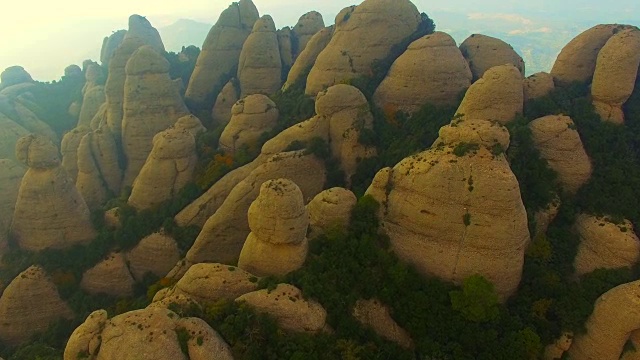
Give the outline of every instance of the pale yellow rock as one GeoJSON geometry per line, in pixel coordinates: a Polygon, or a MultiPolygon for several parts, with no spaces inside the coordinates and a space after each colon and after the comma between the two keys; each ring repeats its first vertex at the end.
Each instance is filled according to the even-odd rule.
{"type": "Polygon", "coordinates": [[[107,111],[108,107],[106,102],[101,105],[96,114],[92,119],[90,125],[91,130],[96,130],[103,126],[108,127],[107,120],[107,111]]]}
{"type": "Polygon", "coordinates": [[[175,197],[179,191],[192,181],[197,159],[195,140],[192,134],[186,130],[172,127],[154,136],[153,149],[135,181],[128,202],[133,207],[140,210],[153,208],[175,197]]]}
{"type": "Polygon", "coordinates": [[[189,334],[189,338],[187,345],[189,360],[233,360],[233,356],[230,347],[218,333],[214,330],[203,320],[199,318],[192,317],[188,318],[183,318],[177,321],[178,328],[184,329],[189,334]]]}
{"type": "Polygon", "coordinates": [[[323,191],[314,197],[307,205],[309,216],[310,239],[311,239],[330,230],[346,230],[350,222],[352,210],[357,201],[356,196],[349,190],[339,187],[335,187],[323,191]]]}
{"type": "Polygon", "coordinates": [[[60,141],[57,134],[52,129],[50,126],[38,118],[36,114],[27,106],[25,101],[19,98],[14,101],[14,109],[18,117],[16,121],[31,133],[43,136],[48,138],[56,144],[60,141]]]}
{"type": "Polygon", "coordinates": [[[610,24],[601,24],[593,27],[581,33],[564,46],[557,58],[550,73],[554,78],[557,84],[561,86],[565,86],[575,82],[587,82],[591,80],[595,72],[597,58],[600,51],[605,44],[613,35],[631,27],[626,25],[610,24]]]}
{"type": "Polygon", "coordinates": [[[333,31],[333,26],[329,27],[326,27],[320,30],[314,35],[310,39],[304,49],[297,56],[287,76],[287,80],[283,86],[283,90],[286,90],[307,76],[320,53],[328,44],[331,38],[333,31]]]}
{"type": "Polygon", "coordinates": [[[325,27],[324,21],[322,15],[316,11],[311,11],[301,16],[292,31],[297,39],[298,45],[296,49],[294,49],[294,57],[297,57],[306,47],[312,37],[319,31],[325,27]]]}
{"type": "Polygon", "coordinates": [[[258,312],[268,314],[274,318],[282,329],[295,332],[303,332],[316,333],[321,331],[325,325],[327,314],[325,309],[318,303],[312,300],[307,300],[303,298],[302,293],[298,288],[288,284],[280,284],[273,290],[264,289],[246,294],[237,298],[235,302],[243,302],[258,312]]]}
{"type": "Polygon", "coordinates": [[[280,52],[276,30],[273,19],[268,15],[264,15],[255,23],[251,33],[243,45],[239,60],[237,76],[240,84],[241,98],[253,94],[263,94],[267,95],[274,94],[282,85],[281,79],[282,63],[280,56],[280,52]]]}
{"type": "Polygon", "coordinates": [[[500,39],[480,34],[473,34],[464,41],[460,46],[460,50],[469,63],[470,68],[473,75],[473,82],[483,77],[486,71],[493,67],[507,64],[511,64],[515,66],[523,77],[525,72],[525,65],[523,60],[510,45],[500,39]]]}
{"type": "Polygon", "coordinates": [[[73,331],[66,345],[64,352],[64,360],[76,360],[79,354],[84,354],[89,356],[89,359],[95,359],[98,353],[101,340],[101,334],[108,320],[108,316],[106,310],[96,310],[90,314],[84,322],[73,331]]]}
{"type": "Polygon", "coordinates": [[[386,339],[391,341],[407,349],[413,348],[413,342],[408,332],[398,325],[391,315],[389,308],[376,299],[366,300],[361,299],[356,302],[353,311],[353,317],[365,326],[373,329],[375,333],[386,339]]]}
{"type": "Polygon", "coordinates": [[[295,141],[303,143],[308,143],[315,138],[320,138],[325,141],[329,141],[329,122],[327,118],[323,116],[314,116],[313,118],[299,123],[284,130],[264,144],[261,150],[261,155],[267,156],[267,157],[284,151],[295,141]]]}
{"type": "Polygon", "coordinates": [[[223,88],[217,97],[212,112],[212,117],[214,124],[219,125],[226,124],[230,121],[232,114],[232,109],[234,105],[239,99],[239,89],[236,88],[236,84],[237,80],[231,79],[223,88]]]}
{"type": "Polygon", "coordinates": [[[16,346],[29,340],[32,335],[46,331],[49,326],[56,321],[63,318],[69,319],[73,317],[73,313],[66,303],[61,299],[54,284],[41,267],[31,266],[20,274],[7,285],[0,299],[0,338],[6,345],[16,346]]]}
{"type": "Polygon", "coordinates": [[[0,158],[11,159],[15,159],[15,149],[18,139],[31,133],[26,129],[2,113],[0,113],[0,134],[0,158]]]}
{"type": "Polygon", "coordinates": [[[199,119],[193,115],[189,114],[178,119],[175,125],[176,128],[185,130],[191,133],[191,134],[195,139],[201,133],[205,132],[206,128],[204,127],[199,119]]]}
{"type": "Polygon", "coordinates": [[[91,126],[91,122],[98,112],[101,106],[105,103],[106,99],[104,91],[104,86],[100,85],[92,87],[84,94],[82,105],[79,116],[78,126],[89,127],[91,126]]]}
{"type": "Polygon", "coordinates": [[[571,332],[564,332],[561,336],[555,343],[548,345],[545,349],[543,359],[546,360],[560,360],[565,352],[569,350],[573,341],[574,334],[571,332]]]}
{"type": "Polygon", "coordinates": [[[547,204],[546,208],[539,210],[534,214],[535,228],[535,233],[534,235],[545,234],[547,230],[549,225],[551,224],[558,214],[561,203],[559,198],[555,197],[551,203],[547,204]]]}
{"type": "Polygon", "coordinates": [[[213,215],[205,223],[203,229],[188,252],[186,258],[191,263],[208,262],[217,262],[231,264],[236,264],[243,245],[250,231],[246,214],[251,204],[257,197],[259,193],[259,185],[270,179],[286,178],[296,183],[301,190],[306,203],[322,190],[326,177],[324,162],[313,155],[305,155],[303,151],[292,151],[271,156],[268,160],[257,167],[233,188],[222,204],[213,215]]]}
{"type": "Polygon", "coordinates": [[[119,30],[114,32],[109,36],[104,38],[100,56],[100,60],[103,66],[107,68],[109,67],[109,63],[116,50],[120,45],[124,39],[127,30],[119,30]]]}
{"type": "Polygon", "coordinates": [[[26,170],[23,166],[13,160],[7,159],[0,159],[0,256],[3,254],[7,244],[7,237],[13,216],[20,185],[26,170]]]}
{"type": "Polygon", "coordinates": [[[441,144],[454,145],[458,143],[465,143],[482,145],[487,148],[491,148],[499,144],[504,151],[510,146],[510,136],[508,130],[496,122],[486,120],[470,119],[458,119],[452,121],[451,124],[443,126],[439,131],[439,138],[433,143],[437,145],[441,144]]]}
{"type": "Polygon", "coordinates": [[[180,259],[180,252],[177,244],[175,240],[167,234],[161,232],[159,233],[154,233],[144,238],[131,250],[127,253],[126,257],[131,273],[136,281],[141,282],[145,277],[145,275],[149,273],[159,278],[165,277],[168,273],[180,259]]]}
{"type": "Polygon", "coordinates": [[[608,221],[604,218],[599,218],[591,215],[581,214],[577,216],[575,223],[575,229],[580,238],[580,244],[578,247],[578,252],[574,260],[574,266],[577,275],[583,275],[600,268],[609,269],[623,268],[624,267],[631,268],[637,263],[640,258],[640,241],[634,232],[633,225],[630,221],[626,220],[619,224],[615,224],[608,221]]]}
{"type": "Polygon", "coordinates": [[[80,127],[77,127],[68,132],[63,136],[60,150],[62,157],[62,165],[69,175],[72,181],[76,181],[78,173],[78,150],[81,141],[84,136],[91,131],[89,127],[84,126],[80,127]]]}
{"type": "Polygon", "coordinates": [[[71,117],[77,121],[79,118],[80,113],[82,104],[78,101],[73,101],[69,106],[67,112],[71,117]]]}
{"type": "MultiPolygon", "coordinates": [[[[85,97],[88,91],[98,86],[103,83],[105,75],[102,67],[93,61],[89,61],[85,68],[85,85],[83,86],[82,93],[83,97],[85,97]]],[[[102,87],[102,95],[104,100],[104,87],[102,87]]]]}
{"type": "Polygon", "coordinates": [[[29,167],[22,181],[16,203],[14,216],[12,223],[11,230],[20,247],[26,250],[35,251],[51,248],[64,248],[79,244],[87,243],[95,237],[96,233],[91,222],[89,209],[66,172],[61,166],[57,148],[45,137],[30,135],[20,139],[16,147],[16,157],[29,167]]]}
{"type": "Polygon", "coordinates": [[[292,35],[291,28],[287,27],[277,30],[277,40],[278,40],[280,56],[283,68],[287,71],[290,69],[293,64],[293,56],[292,41],[291,39],[292,35]]]}
{"type": "Polygon", "coordinates": [[[598,55],[591,90],[595,110],[603,120],[619,124],[624,123],[624,113],[621,107],[629,98],[633,92],[640,63],[640,30],[634,28],[619,32],[612,36],[602,48],[598,55]]]}
{"type": "Polygon", "coordinates": [[[545,96],[551,93],[555,88],[554,80],[552,76],[548,73],[544,72],[538,72],[524,79],[524,99],[525,103],[531,100],[537,99],[545,96]]]}
{"type": "Polygon", "coordinates": [[[279,116],[279,112],[274,102],[266,96],[261,94],[254,94],[246,97],[240,100],[233,106],[231,119],[224,129],[219,140],[219,146],[225,153],[232,154],[244,147],[251,149],[257,149],[258,141],[263,135],[263,133],[269,133],[277,124],[279,116]]]}
{"type": "Polygon", "coordinates": [[[83,274],[80,286],[83,290],[91,294],[105,294],[111,296],[124,298],[132,296],[135,282],[128,268],[125,256],[121,253],[111,253],[103,260],[83,274]]]}
{"type": "Polygon", "coordinates": [[[248,236],[243,246],[239,256],[238,267],[258,276],[283,276],[301,268],[304,264],[306,260],[308,252],[308,241],[305,236],[297,243],[276,244],[261,240],[252,232],[248,236]]]}
{"type": "Polygon", "coordinates": [[[122,224],[120,218],[120,211],[118,207],[105,211],[104,218],[105,226],[109,229],[114,230],[122,227],[122,224]]]}
{"type": "Polygon", "coordinates": [[[169,75],[169,64],[167,60],[150,46],[143,46],[134,53],[127,63],[126,70],[127,74],[124,95],[124,116],[122,122],[122,147],[127,160],[127,167],[125,171],[123,183],[126,187],[132,185],[141,170],[152,150],[154,137],[160,132],[174,125],[179,118],[189,114],[179,92],[179,84],[171,79],[169,75]]]}
{"type": "Polygon", "coordinates": [[[570,359],[577,360],[616,360],[620,358],[625,344],[629,338],[631,333],[640,328],[640,280],[620,285],[606,292],[596,300],[594,309],[585,325],[587,333],[576,335],[568,352],[570,359]]]}
{"type": "Polygon", "coordinates": [[[336,29],[328,45],[319,55],[308,77],[305,92],[310,95],[314,95],[328,87],[361,76],[370,74],[374,61],[387,57],[393,46],[409,36],[417,30],[421,20],[420,14],[414,4],[407,0],[365,0],[352,11],[347,18],[344,14],[340,22],[336,21],[336,29]]]}
{"type": "Polygon", "coordinates": [[[411,114],[426,104],[430,104],[438,106],[450,106],[459,104],[459,97],[471,84],[472,75],[467,62],[451,36],[443,32],[436,32],[425,36],[411,43],[407,49],[393,64],[387,75],[377,89],[374,95],[374,100],[378,107],[394,114],[399,111],[411,114]]]}
{"type": "Polygon", "coordinates": [[[203,45],[194,70],[186,90],[185,99],[190,105],[210,110],[219,92],[231,77],[231,73],[238,65],[241,51],[246,40],[259,17],[258,11],[251,0],[242,0],[231,4],[220,16],[217,22],[211,29],[203,45]]]}
{"type": "Polygon", "coordinates": [[[571,193],[575,193],[583,185],[589,180],[592,170],[592,166],[589,158],[584,148],[575,124],[570,117],[561,115],[550,115],[532,121],[529,125],[531,132],[532,138],[536,147],[540,152],[542,158],[546,159],[551,169],[552,169],[558,174],[558,179],[565,190],[571,193]]]}
{"type": "Polygon", "coordinates": [[[500,65],[489,69],[484,73],[483,77],[474,83],[467,91],[463,100],[456,113],[462,115],[467,119],[478,119],[498,121],[502,124],[512,121],[518,113],[523,113],[523,107],[524,98],[523,89],[523,77],[519,70],[513,65],[500,65]]]}
{"type": "Polygon", "coordinates": [[[167,309],[175,309],[176,306],[180,309],[189,310],[195,308],[202,309],[201,305],[187,295],[181,294],[172,294],[168,296],[166,295],[170,290],[170,288],[164,288],[158,291],[154,297],[155,298],[162,299],[151,303],[148,307],[159,307],[167,309]]]}

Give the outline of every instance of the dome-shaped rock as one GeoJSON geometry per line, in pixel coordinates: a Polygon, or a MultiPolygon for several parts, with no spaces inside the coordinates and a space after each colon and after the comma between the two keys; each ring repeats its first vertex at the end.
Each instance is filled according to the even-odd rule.
{"type": "Polygon", "coordinates": [[[81,127],[77,127],[66,133],[63,137],[60,150],[62,155],[62,161],[61,163],[71,178],[75,183],[78,173],[78,148],[83,137],[90,132],[90,128],[83,126],[81,127]]]}
{"type": "Polygon", "coordinates": [[[82,126],[89,127],[92,120],[98,112],[101,106],[105,103],[106,99],[104,91],[104,86],[100,85],[97,85],[87,90],[84,95],[82,105],[79,116],[78,122],[78,126],[82,126]]]}
{"type": "Polygon", "coordinates": [[[292,33],[290,27],[287,27],[277,30],[277,39],[279,46],[279,51],[283,69],[283,71],[288,71],[293,64],[293,55],[292,33]]]}
{"type": "Polygon", "coordinates": [[[15,85],[28,82],[34,82],[31,76],[22,66],[12,66],[5,69],[0,75],[0,90],[15,85]]]}
{"type": "Polygon", "coordinates": [[[126,256],[129,267],[132,274],[136,281],[142,282],[145,277],[148,273],[160,278],[164,277],[180,259],[180,252],[176,241],[171,237],[163,233],[153,233],[140,241],[126,256]]]}
{"type": "Polygon", "coordinates": [[[250,149],[255,149],[257,145],[258,141],[265,132],[270,132],[277,124],[279,116],[279,112],[274,102],[266,96],[261,94],[254,94],[246,97],[240,100],[233,106],[231,119],[220,136],[219,143],[220,148],[227,153],[233,154],[244,146],[250,149]]]}
{"type": "Polygon", "coordinates": [[[175,128],[185,130],[192,134],[193,138],[197,138],[197,135],[201,133],[206,131],[206,129],[198,118],[193,115],[189,114],[178,119],[175,125],[175,128]]]}
{"type": "Polygon", "coordinates": [[[555,88],[553,77],[549,74],[544,72],[539,72],[525,78],[523,92],[524,90],[524,101],[526,102],[543,97],[551,93],[555,88]]]}
{"type": "Polygon", "coordinates": [[[284,91],[307,76],[318,56],[328,44],[333,33],[333,26],[330,27],[327,27],[320,30],[314,35],[310,39],[304,49],[297,56],[287,76],[287,80],[283,86],[284,91]]]}
{"type": "Polygon", "coordinates": [[[218,95],[212,111],[212,117],[214,124],[219,125],[226,124],[230,121],[232,114],[232,109],[234,105],[239,99],[239,89],[236,88],[236,80],[232,79],[226,84],[218,95]]]}
{"type": "Polygon", "coordinates": [[[515,66],[523,77],[525,72],[525,65],[523,60],[510,45],[500,39],[480,34],[473,34],[464,41],[460,46],[460,50],[469,63],[469,66],[473,75],[473,82],[483,77],[486,71],[493,67],[506,64],[511,64],[515,66]]]}
{"type": "Polygon", "coordinates": [[[294,57],[301,53],[306,47],[311,38],[319,31],[325,27],[322,15],[316,11],[311,11],[301,16],[292,30],[297,39],[297,47],[294,51],[294,57]]]}
{"type": "Polygon", "coordinates": [[[128,268],[126,260],[122,253],[111,253],[106,258],[84,273],[79,286],[85,291],[91,294],[104,294],[116,297],[129,297],[133,295],[134,285],[134,281],[128,268]]]}
{"type": "Polygon", "coordinates": [[[65,360],[77,359],[78,354],[88,355],[90,359],[94,359],[98,354],[100,346],[102,332],[108,320],[108,313],[104,310],[96,310],[90,314],[84,322],[74,330],[69,339],[65,348],[64,355],[65,360]]]}
{"type": "Polygon", "coordinates": [[[104,38],[101,50],[100,56],[100,60],[103,66],[107,68],[109,67],[109,63],[114,53],[123,41],[127,31],[125,30],[119,30],[114,32],[109,36],[104,38]]]}
{"type": "Polygon", "coordinates": [[[338,187],[334,187],[323,191],[314,197],[312,201],[306,206],[309,214],[309,226],[311,231],[310,238],[311,239],[334,228],[346,230],[350,222],[351,212],[357,201],[356,196],[350,191],[346,189],[338,187]]]}
{"type": "Polygon", "coordinates": [[[240,85],[241,97],[253,94],[264,94],[269,95],[275,93],[281,86],[281,80],[282,62],[280,56],[280,52],[276,30],[273,19],[269,15],[265,15],[255,22],[253,29],[243,46],[240,55],[237,75],[240,85]]]}
{"type": "Polygon", "coordinates": [[[20,185],[25,172],[25,168],[13,160],[7,159],[0,159],[0,258],[7,244],[7,236],[13,216],[20,185]]]}

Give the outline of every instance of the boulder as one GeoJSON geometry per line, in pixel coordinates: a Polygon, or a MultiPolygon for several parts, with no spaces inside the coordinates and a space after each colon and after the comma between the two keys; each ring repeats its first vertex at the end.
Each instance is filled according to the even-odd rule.
{"type": "Polygon", "coordinates": [[[589,82],[593,77],[599,52],[606,43],[613,35],[630,27],[625,25],[611,24],[601,24],[593,27],[581,33],[564,46],[557,58],[550,73],[554,78],[557,85],[562,86],[566,86],[574,82],[589,82]]]}
{"type": "Polygon", "coordinates": [[[66,172],[61,166],[57,148],[49,139],[40,136],[30,135],[20,139],[16,147],[16,157],[29,167],[22,181],[16,203],[14,217],[12,221],[11,230],[20,247],[30,251],[37,251],[49,248],[64,248],[79,244],[88,243],[96,234],[91,221],[89,209],[66,172]]]}
{"type": "Polygon", "coordinates": [[[316,11],[311,11],[301,16],[292,31],[297,40],[297,46],[294,50],[294,58],[298,56],[306,47],[312,37],[319,31],[325,27],[324,21],[322,15],[316,11]]]}
{"type": "Polygon", "coordinates": [[[66,303],[61,299],[54,284],[41,267],[31,266],[20,274],[7,285],[0,299],[0,340],[13,347],[28,341],[33,335],[46,331],[51,324],[60,319],[69,319],[73,318],[73,313],[66,303]]]}
{"type": "Polygon", "coordinates": [[[496,121],[505,124],[513,120],[518,113],[523,113],[523,104],[524,100],[523,87],[523,79],[519,69],[512,65],[503,65],[493,67],[485,72],[482,78],[475,82],[467,91],[456,113],[462,115],[467,119],[480,119],[496,121]]]}
{"type": "Polygon", "coordinates": [[[80,286],[83,290],[90,294],[105,294],[110,296],[122,298],[127,297],[131,297],[133,294],[135,282],[128,268],[125,256],[121,253],[111,253],[103,260],[83,274],[80,286]]]}
{"type": "Polygon", "coordinates": [[[277,30],[277,40],[279,45],[279,49],[283,70],[288,72],[293,64],[293,46],[291,36],[292,38],[292,33],[290,27],[284,27],[284,28],[277,30]]]}
{"type": "Polygon", "coordinates": [[[22,66],[12,66],[5,69],[0,75],[0,90],[15,85],[23,83],[30,83],[34,81],[31,76],[22,66]]]}
{"type": "Polygon", "coordinates": [[[206,129],[198,118],[193,115],[189,114],[178,119],[175,125],[176,129],[182,129],[188,131],[195,138],[197,138],[198,134],[202,133],[206,131],[206,129]]]}
{"type": "Polygon", "coordinates": [[[183,318],[177,321],[178,328],[184,330],[189,336],[187,343],[187,351],[189,360],[234,360],[231,349],[221,336],[202,319],[194,317],[189,318],[183,318]]]}
{"type": "Polygon", "coordinates": [[[78,174],[78,150],[81,141],[84,136],[92,130],[84,125],[73,129],[65,134],[62,139],[60,151],[62,156],[62,166],[67,172],[72,181],[75,182],[78,174]]]}
{"type": "Polygon", "coordinates": [[[154,233],[144,238],[131,250],[127,253],[126,257],[131,273],[136,281],[143,282],[146,274],[151,274],[159,278],[164,277],[180,259],[180,252],[177,242],[170,236],[162,232],[154,233]]]}
{"type": "Polygon", "coordinates": [[[95,86],[90,88],[84,95],[82,105],[79,116],[78,125],[84,127],[89,127],[93,118],[95,117],[98,112],[100,108],[105,102],[106,98],[104,90],[104,86],[100,85],[95,86]]]}
{"type": "Polygon", "coordinates": [[[633,92],[640,63],[640,30],[634,28],[619,32],[612,36],[602,48],[598,55],[591,91],[594,108],[603,120],[619,124],[624,123],[624,113],[621,107],[629,98],[633,92]]]}
{"type": "Polygon", "coordinates": [[[636,281],[620,285],[606,292],[597,299],[592,313],[585,324],[586,333],[576,335],[568,352],[569,358],[577,360],[616,360],[620,358],[625,344],[629,339],[631,333],[640,328],[640,281],[636,281]]]}
{"type": "Polygon", "coordinates": [[[235,302],[243,302],[256,311],[260,313],[265,313],[273,317],[281,328],[288,331],[315,333],[322,331],[326,323],[327,312],[320,304],[312,300],[303,299],[302,292],[297,288],[288,284],[279,284],[274,290],[263,289],[246,294],[237,298],[235,302]]]}
{"type": "Polygon", "coordinates": [[[280,56],[280,52],[276,30],[273,19],[269,15],[265,15],[255,22],[253,29],[243,46],[240,54],[237,75],[240,84],[241,98],[253,94],[263,94],[268,95],[273,94],[280,89],[282,82],[281,83],[282,62],[280,56]]]}
{"type": "Polygon", "coordinates": [[[573,341],[574,334],[571,332],[564,332],[556,342],[545,347],[543,358],[545,360],[557,360],[561,359],[564,353],[569,350],[573,341]]]}
{"type": "Polygon", "coordinates": [[[577,275],[583,275],[602,268],[606,269],[631,268],[640,260],[640,241],[634,232],[633,224],[628,219],[616,225],[605,218],[584,214],[579,214],[576,219],[574,227],[580,239],[580,243],[578,247],[578,252],[574,260],[574,267],[577,275]]]}
{"type": "Polygon", "coordinates": [[[7,159],[0,159],[0,258],[4,253],[7,243],[7,237],[13,216],[16,202],[18,195],[20,184],[25,172],[25,168],[13,160],[7,159]]]}
{"type": "Polygon", "coordinates": [[[553,77],[549,73],[543,72],[538,72],[524,79],[524,85],[523,92],[525,104],[529,101],[543,97],[551,93],[555,88],[553,77]]]}
{"type": "Polygon", "coordinates": [[[304,204],[302,192],[296,184],[287,179],[266,180],[261,186],[259,195],[252,203],[248,211],[248,221],[251,231],[244,244],[239,257],[238,266],[247,271],[259,276],[283,276],[302,267],[306,259],[308,248],[306,236],[309,220],[309,216],[304,204]]]}
{"type": "Polygon", "coordinates": [[[239,94],[240,92],[236,85],[237,80],[231,79],[223,88],[217,97],[212,112],[212,118],[215,125],[226,125],[230,121],[232,114],[232,109],[234,105],[239,99],[239,94]]]}
{"type": "Polygon", "coordinates": [[[153,148],[153,139],[157,134],[175,124],[179,118],[189,114],[180,94],[180,80],[174,81],[169,77],[169,63],[162,55],[149,46],[143,46],[134,52],[127,64],[126,70],[127,74],[124,93],[124,116],[122,122],[122,147],[127,160],[127,166],[124,176],[123,184],[127,187],[131,185],[140,172],[153,148]]]}
{"type": "Polygon", "coordinates": [[[179,191],[192,181],[197,159],[195,140],[192,134],[186,130],[172,127],[156,135],[153,139],[153,148],[135,181],[128,202],[133,207],[140,210],[153,208],[175,197],[179,191]]]}
{"type": "Polygon", "coordinates": [[[393,64],[387,75],[377,89],[374,95],[374,101],[381,109],[394,114],[399,111],[411,114],[427,103],[439,106],[450,106],[458,104],[460,95],[470,87],[472,75],[467,62],[451,36],[442,32],[437,32],[425,36],[411,43],[407,49],[393,64]]]}
{"type": "Polygon", "coordinates": [[[392,48],[401,41],[414,33],[421,22],[421,16],[414,4],[407,0],[365,0],[352,11],[341,12],[336,19],[336,29],[328,45],[319,55],[308,77],[305,92],[310,95],[314,95],[330,86],[365,75],[369,75],[375,61],[385,58],[390,55],[392,48]]]}
{"type": "Polygon", "coordinates": [[[259,17],[258,11],[251,0],[241,0],[231,4],[220,16],[217,22],[211,29],[203,45],[194,70],[186,90],[185,99],[189,104],[199,108],[211,109],[212,105],[225,83],[231,78],[231,74],[238,65],[241,51],[246,40],[259,17]]]}
{"type": "Polygon", "coordinates": [[[297,56],[287,76],[287,80],[283,86],[283,90],[286,90],[301,80],[306,78],[309,72],[316,61],[317,57],[328,44],[331,38],[333,31],[333,26],[322,29],[312,36],[305,47],[297,56]]]}
{"type": "Polygon", "coordinates": [[[246,97],[240,100],[233,106],[231,119],[224,129],[219,140],[219,147],[226,153],[233,154],[244,147],[251,149],[256,149],[259,140],[263,135],[263,133],[268,133],[275,128],[278,122],[279,112],[274,102],[267,96],[260,94],[254,94],[246,97]]]}
{"type": "Polygon", "coordinates": [[[122,43],[127,32],[126,30],[119,30],[114,32],[109,36],[104,38],[101,50],[100,57],[100,62],[105,68],[109,68],[109,63],[116,50],[120,45],[122,43]]]}
{"type": "Polygon", "coordinates": [[[91,359],[95,359],[100,348],[101,338],[102,331],[103,331],[108,320],[108,315],[106,310],[96,310],[89,315],[86,320],[73,331],[66,345],[64,352],[64,360],[76,360],[79,354],[87,355],[91,359]]]}
{"type": "Polygon", "coordinates": [[[522,76],[524,76],[525,70],[525,65],[523,60],[510,45],[500,39],[480,34],[473,34],[464,41],[460,46],[460,50],[469,63],[469,66],[473,75],[473,82],[483,77],[484,73],[492,67],[508,64],[512,64],[518,69],[522,76]]]}
{"type": "Polygon", "coordinates": [[[531,132],[532,138],[536,147],[540,152],[542,158],[546,160],[551,168],[558,174],[558,178],[563,188],[570,193],[574,193],[589,180],[592,170],[592,166],[589,158],[584,148],[575,124],[570,117],[561,115],[550,115],[532,121],[529,125],[531,132]]]}
{"type": "Polygon", "coordinates": [[[349,190],[339,187],[335,187],[323,191],[314,197],[312,201],[308,203],[307,208],[309,215],[309,223],[310,233],[309,238],[312,239],[319,235],[324,234],[331,230],[337,229],[346,231],[350,222],[351,212],[357,201],[356,196],[349,190]]]}
{"type": "Polygon", "coordinates": [[[408,332],[398,325],[396,321],[392,317],[389,308],[376,299],[366,300],[361,299],[356,302],[353,311],[353,315],[355,319],[365,326],[371,328],[374,332],[382,337],[399,345],[404,348],[409,349],[413,348],[414,344],[408,332]]]}

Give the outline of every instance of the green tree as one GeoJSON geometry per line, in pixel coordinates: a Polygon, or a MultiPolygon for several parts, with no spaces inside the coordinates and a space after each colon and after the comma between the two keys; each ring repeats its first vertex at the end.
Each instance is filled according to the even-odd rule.
{"type": "Polygon", "coordinates": [[[496,319],[499,314],[498,297],[494,289],[494,285],[480,275],[473,275],[463,281],[463,285],[462,290],[450,291],[450,296],[452,308],[462,314],[465,319],[475,322],[485,322],[496,319]]]}

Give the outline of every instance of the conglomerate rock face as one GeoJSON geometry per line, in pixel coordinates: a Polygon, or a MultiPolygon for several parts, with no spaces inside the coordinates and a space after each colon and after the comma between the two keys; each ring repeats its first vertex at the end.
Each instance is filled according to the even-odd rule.
{"type": "Polygon", "coordinates": [[[260,94],[254,94],[246,97],[240,100],[233,106],[231,118],[229,122],[220,136],[219,143],[219,147],[227,153],[232,154],[246,146],[249,149],[257,149],[257,144],[264,132],[268,133],[278,124],[279,112],[275,103],[267,96],[260,94]]]}
{"type": "Polygon", "coordinates": [[[301,16],[292,31],[297,39],[297,47],[294,51],[294,57],[297,57],[306,47],[312,37],[319,31],[325,27],[324,21],[322,15],[316,11],[311,11],[301,16]]]}
{"type": "Polygon", "coordinates": [[[523,60],[510,45],[500,39],[480,34],[473,34],[460,45],[460,50],[469,63],[470,68],[473,75],[473,82],[483,77],[484,73],[492,67],[508,64],[515,66],[524,77],[525,69],[525,65],[523,60]]]}
{"type": "Polygon", "coordinates": [[[329,27],[326,27],[320,30],[314,35],[310,39],[304,49],[300,52],[292,66],[287,76],[287,80],[283,86],[284,91],[305,78],[317,59],[318,55],[322,52],[329,42],[332,36],[334,26],[329,27]]]}
{"type": "Polygon", "coordinates": [[[240,84],[241,94],[241,98],[253,94],[264,94],[268,95],[273,94],[281,87],[281,81],[282,63],[281,59],[277,33],[273,19],[269,15],[265,15],[255,22],[252,32],[246,40],[242,48],[239,59],[237,76],[240,84]]]}

